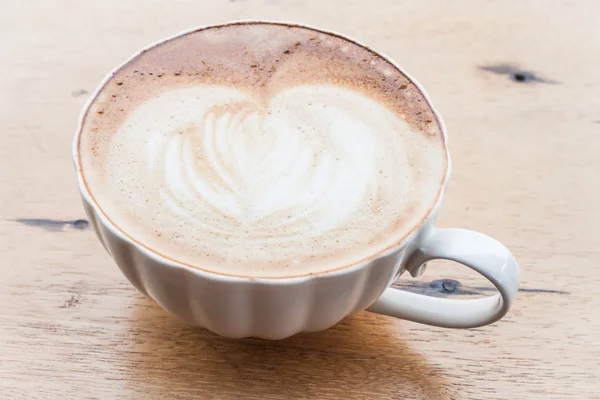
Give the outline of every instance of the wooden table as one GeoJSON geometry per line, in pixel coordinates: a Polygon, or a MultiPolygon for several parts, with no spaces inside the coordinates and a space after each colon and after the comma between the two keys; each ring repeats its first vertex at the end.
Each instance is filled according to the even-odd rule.
{"type": "MultiPolygon", "coordinates": [[[[0,1],[0,207],[0,399],[236,399],[241,398],[398,399],[600,399],[600,211],[600,54],[599,1],[536,1],[522,2],[438,1],[262,0],[198,1],[0,1]],[[513,310],[500,322],[482,329],[448,331],[365,313],[350,318],[324,333],[297,336],[281,342],[223,339],[204,330],[183,325],[137,292],[124,278],[85,223],[71,160],[71,143],[80,109],[103,75],[143,45],[192,26],[242,18],[290,19],[344,32],[391,56],[426,86],[447,123],[454,164],[453,176],[438,224],[478,229],[498,238],[513,250],[522,267],[522,284],[513,310]]],[[[488,294],[489,288],[470,272],[448,263],[434,263],[419,281],[405,276],[397,285],[434,295],[464,298],[488,294]]]]}

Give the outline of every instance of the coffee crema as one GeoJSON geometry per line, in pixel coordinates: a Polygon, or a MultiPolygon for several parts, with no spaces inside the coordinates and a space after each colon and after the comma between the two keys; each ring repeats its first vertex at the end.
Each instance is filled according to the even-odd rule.
{"type": "Polygon", "coordinates": [[[440,123],[422,93],[399,69],[371,50],[342,37],[302,26],[274,23],[246,22],[203,28],[170,39],[140,53],[116,71],[99,90],[86,111],[79,132],[77,147],[82,177],[89,193],[107,218],[128,237],[157,254],[188,266],[227,275],[275,278],[322,273],[360,263],[396,245],[422,223],[434,207],[442,189],[449,162],[440,123]]]}

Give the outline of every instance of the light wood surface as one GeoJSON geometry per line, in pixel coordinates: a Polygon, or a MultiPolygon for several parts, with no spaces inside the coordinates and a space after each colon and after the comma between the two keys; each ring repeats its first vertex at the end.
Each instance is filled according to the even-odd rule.
{"type": "MultiPolygon", "coordinates": [[[[120,1],[1,1],[0,6],[0,372],[0,399],[236,399],[241,398],[402,399],[600,399],[600,187],[600,3],[595,1],[360,1],[342,0],[120,1]],[[484,328],[460,331],[432,328],[363,312],[325,332],[299,336],[280,342],[223,339],[204,330],[183,325],[141,295],[124,278],[84,222],[72,223],[84,218],[71,161],[71,143],[80,109],[103,75],[143,45],[196,25],[241,18],[295,20],[346,33],[393,57],[425,86],[448,124],[454,172],[438,224],[480,230],[498,238],[513,250],[522,267],[522,285],[513,310],[500,322],[484,328]],[[510,78],[520,72],[524,82],[510,78]]],[[[419,281],[404,276],[396,285],[432,295],[468,298],[489,293],[489,288],[469,272],[449,263],[434,263],[419,281]]]]}

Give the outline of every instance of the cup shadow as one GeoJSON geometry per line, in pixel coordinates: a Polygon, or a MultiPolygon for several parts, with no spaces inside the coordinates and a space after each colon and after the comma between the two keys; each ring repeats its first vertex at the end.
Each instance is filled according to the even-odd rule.
{"type": "Polygon", "coordinates": [[[300,334],[282,341],[268,341],[260,339],[225,339],[201,328],[188,326],[170,316],[149,299],[137,300],[132,310],[132,329],[129,340],[130,351],[123,369],[131,391],[168,398],[252,398],[387,399],[394,398],[453,399],[457,397],[453,388],[446,380],[442,369],[434,366],[410,346],[401,330],[388,319],[365,312],[348,318],[327,331],[308,334],[300,334]]]}

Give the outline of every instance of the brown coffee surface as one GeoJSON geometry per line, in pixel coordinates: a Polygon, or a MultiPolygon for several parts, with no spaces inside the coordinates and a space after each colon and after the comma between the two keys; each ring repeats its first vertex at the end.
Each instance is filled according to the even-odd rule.
{"type": "Polygon", "coordinates": [[[440,124],[422,93],[404,74],[377,53],[344,38],[305,27],[272,23],[240,23],[200,29],[163,42],[143,52],[118,69],[103,86],[85,113],[77,145],[83,177],[92,197],[111,222],[133,240],[163,256],[188,265],[223,274],[268,277],[296,276],[327,271],[356,264],[394,246],[422,223],[437,202],[449,165],[440,124]]]}

